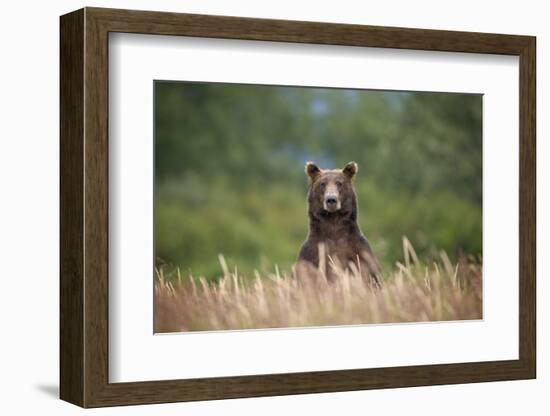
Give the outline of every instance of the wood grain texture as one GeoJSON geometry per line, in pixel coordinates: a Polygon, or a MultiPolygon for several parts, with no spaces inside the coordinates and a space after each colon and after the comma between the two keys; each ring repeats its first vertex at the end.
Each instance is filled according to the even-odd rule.
{"type": "Polygon", "coordinates": [[[85,10],[107,30],[113,32],[137,33],[167,35],[287,42],[407,49],[434,50],[439,51],[518,55],[529,42],[529,37],[525,36],[434,30],[326,23],[204,15],[91,8],[85,10]]]}
{"type": "Polygon", "coordinates": [[[86,65],[84,69],[85,89],[85,104],[84,155],[85,163],[84,182],[85,186],[84,209],[85,256],[84,261],[85,315],[84,330],[86,338],[84,353],[87,373],[85,380],[85,406],[96,401],[108,380],[108,33],[100,28],[100,22],[85,11],[85,43],[86,47],[84,53],[86,65]]]}
{"type": "Polygon", "coordinates": [[[85,372],[82,352],[84,345],[84,333],[83,329],[84,319],[83,257],[84,253],[83,204],[84,189],[83,184],[84,160],[83,156],[84,108],[84,80],[83,76],[84,60],[84,12],[80,10],[61,19],[60,26],[60,185],[60,398],[83,406],[84,394],[83,389],[85,372]]]}
{"type": "Polygon", "coordinates": [[[519,271],[520,281],[519,295],[520,315],[519,319],[520,359],[529,370],[532,378],[536,378],[536,41],[533,37],[528,45],[523,49],[520,55],[520,102],[519,106],[520,122],[520,187],[519,191],[520,199],[519,215],[520,247],[519,271]]]}
{"type": "Polygon", "coordinates": [[[535,291],[535,37],[351,25],[106,9],[86,8],[61,17],[61,309],[61,397],[69,402],[88,407],[311,393],[534,378],[536,373],[535,291]],[[520,57],[520,311],[519,360],[350,370],[126,383],[108,383],[108,56],[108,32],[118,32],[355,46],[516,55],[520,57]]]}

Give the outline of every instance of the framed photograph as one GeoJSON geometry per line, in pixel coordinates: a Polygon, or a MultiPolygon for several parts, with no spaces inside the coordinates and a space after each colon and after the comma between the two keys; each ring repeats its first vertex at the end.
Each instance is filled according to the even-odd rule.
{"type": "Polygon", "coordinates": [[[536,378],[535,231],[535,37],[93,8],[86,8],[61,16],[61,127],[60,397],[74,404],[92,407],[523,379],[536,378]]]}

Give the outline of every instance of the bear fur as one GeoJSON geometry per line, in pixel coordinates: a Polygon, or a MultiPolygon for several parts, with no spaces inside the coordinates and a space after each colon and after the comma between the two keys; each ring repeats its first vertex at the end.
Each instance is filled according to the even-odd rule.
{"type": "Polygon", "coordinates": [[[299,252],[296,271],[298,275],[311,275],[312,271],[319,272],[322,268],[328,281],[333,281],[338,277],[330,264],[335,264],[344,269],[351,269],[356,268],[367,281],[377,286],[381,285],[379,266],[368,241],[362,233],[357,221],[358,213],[357,199],[352,181],[359,169],[355,162],[348,163],[343,169],[323,170],[313,163],[309,161],[304,168],[309,180],[308,203],[309,233],[299,252]]]}

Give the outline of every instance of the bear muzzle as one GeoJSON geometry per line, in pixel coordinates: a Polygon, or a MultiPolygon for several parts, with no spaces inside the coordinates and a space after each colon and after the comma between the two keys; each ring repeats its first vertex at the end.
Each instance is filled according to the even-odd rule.
{"type": "Polygon", "coordinates": [[[325,210],[332,213],[338,211],[341,207],[340,199],[339,198],[337,194],[326,194],[324,199],[323,206],[324,210],[325,210]]]}

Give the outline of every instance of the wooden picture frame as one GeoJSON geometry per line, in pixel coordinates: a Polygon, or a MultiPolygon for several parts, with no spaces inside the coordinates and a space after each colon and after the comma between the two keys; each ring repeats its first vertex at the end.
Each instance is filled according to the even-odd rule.
{"type": "Polygon", "coordinates": [[[413,29],[246,18],[91,8],[86,8],[62,16],[60,20],[60,58],[61,74],[60,108],[61,172],[60,315],[60,395],[62,399],[83,407],[91,407],[342,391],[536,378],[536,325],[535,266],[536,262],[535,117],[535,60],[536,42],[534,37],[526,36],[413,29]],[[110,383],[108,377],[108,139],[108,36],[110,32],[305,43],[509,55],[519,56],[520,76],[520,144],[520,181],[519,360],[514,360],[297,373],[122,383],[110,383]]]}

